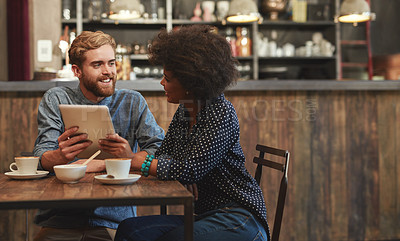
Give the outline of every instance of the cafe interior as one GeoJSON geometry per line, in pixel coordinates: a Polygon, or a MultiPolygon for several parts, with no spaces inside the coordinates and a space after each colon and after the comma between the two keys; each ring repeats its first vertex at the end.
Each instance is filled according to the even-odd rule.
{"type": "MultiPolygon", "coordinates": [[[[147,44],[163,27],[170,31],[182,25],[205,24],[215,26],[216,33],[225,36],[238,62],[237,67],[241,75],[236,85],[228,88],[224,94],[236,109],[240,126],[240,143],[246,158],[246,168],[254,177],[257,165],[253,160],[260,155],[255,146],[264,145],[287,151],[290,155],[290,162],[283,165],[287,183],[287,190],[282,203],[284,208],[280,229],[275,234],[281,240],[317,241],[340,240],[400,240],[400,165],[395,152],[400,148],[400,16],[397,12],[400,7],[400,0],[215,0],[209,1],[191,0],[0,0],[0,55],[0,161],[1,165],[0,204],[0,240],[32,240],[40,228],[32,222],[38,208],[8,203],[7,198],[19,194],[18,185],[29,185],[50,177],[30,180],[15,180],[6,176],[15,157],[32,152],[38,132],[37,113],[40,101],[46,91],[57,86],[77,86],[79,82],[71,70],[67,51],[74,38],[85,30],[95,31],[100,30],[113,36],[117,42],[116,55],[118,77],[117,88],[138,90],[144,97],[158,124],[166,131],[178,106],[167,102],[160,81],[163,75],[163,67],[150,65],[147,58],[147,44]],[[13,181],[14,191],[7,188],[13,181]]],[[[264,167],[260,184],[266,203],[270,228],[274,227],[282,174],[264,167]]],[[[138,216],[160,213],[159,205],[138,205],[138,216]]],[[[167,214],[184,214],[183,206],[170,205],[167,214]]],[[[58,188],[71,193],[81,182],[74,184],[60,184],[58,188]]]]}

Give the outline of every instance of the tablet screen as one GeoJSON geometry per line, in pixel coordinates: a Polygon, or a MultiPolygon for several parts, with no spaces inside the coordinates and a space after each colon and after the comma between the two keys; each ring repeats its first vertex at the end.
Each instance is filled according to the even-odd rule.
{"type": "MultiPolygon", "coordinates": [[[[100,149],[98,143],[99,139],[105,139],[107,134],[114,134],[115,132],[112,121],[110,115],[108,107],[103,105],[70,105],[60,104],[59,106],[64,124],[66,130],[74,126],[80,127],[77,133],[88,133],[88,139],[94,142],[89,147],[76,156],[79,158],[88,158],[98,150],[100,149]]],[[[101,152],[99,156],[96,157],[96,159],[103,159],[113,157],[111,154],[105,152],[101,152]]]]}

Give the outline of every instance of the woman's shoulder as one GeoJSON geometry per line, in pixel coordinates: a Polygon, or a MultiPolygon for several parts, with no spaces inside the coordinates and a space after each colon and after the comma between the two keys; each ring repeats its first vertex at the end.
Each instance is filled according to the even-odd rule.
{"type": "Polygon", "coordinates": [[[203,118],[205,118],[211,120],[218,120],[220,121],[224,119],[231,119],[236,118],[236,112],[232,103],[228,100],[222,95],[221,95],[212,101],[207,104],[206,105],[203,112],[203,118]]]}
{"type": "Polygon", "coordinates": [[[233,110],[234,110],[233,104],[228,100],[225,98],[224,94],[221,94],[221,95],[211,101],[207,104],[206,103],[207,108],[211,109],[215,111],[224,112],[229,112],[233,110]]]}

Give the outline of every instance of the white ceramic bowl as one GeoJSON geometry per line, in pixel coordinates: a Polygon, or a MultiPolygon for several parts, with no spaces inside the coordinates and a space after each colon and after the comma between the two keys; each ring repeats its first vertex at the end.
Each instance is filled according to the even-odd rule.
{"type": "Polygon", "coordinates": [[[54,166],[54,170],[57,178],[63,182],[66,183],[75,183],[79,181],[80,179],[84,177],[86,170],[86,165],[74,164],[71,164],[67,165],[58,165],[54,166]]]}

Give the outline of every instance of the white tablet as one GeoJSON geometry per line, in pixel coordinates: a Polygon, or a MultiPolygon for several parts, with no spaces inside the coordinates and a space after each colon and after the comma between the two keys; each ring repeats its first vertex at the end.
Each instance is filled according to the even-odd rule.
{"type": "MultiPolygon", "coordinates": [[[[70,105],[60,104],[59,106],[65,127],[65,131],[71,127],[76,126],[80,127],[77,133],[88,133],[88,139],[94,142],[89,147],[76,156],[79,158],[88,158],[98,150],[100,149],[98,143],[99,139],[105,139],[107,134],[114,134],[115,132],[112,121],[110,115],[108,107],[103,105],[70,105]]],[[[104,159],[109,158],[114,156],[105,152],[101,152],[95,159],[104,159]]]]}

